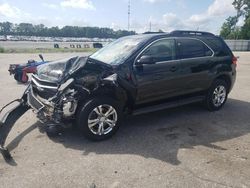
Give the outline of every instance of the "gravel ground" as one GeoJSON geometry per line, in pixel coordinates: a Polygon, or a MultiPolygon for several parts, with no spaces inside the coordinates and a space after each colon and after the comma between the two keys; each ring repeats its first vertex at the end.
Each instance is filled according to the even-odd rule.
{"type": "MultiPolygon", "coordinates": [[[[238,68],[237,82],[229,97],[228,102],[221,111],[212,113],[207,111],[198,105],[191,105],[134,117],[129,117],[125,119],[122,127],[114,137],[106,141],[100,142],[91,142],[87,140],[76,130],[69,130],[57,138],[49,139],[39,126],[34,114],[29,110],[16,124],[7,141],[15,161],[8,164],[0,157],[0,177],[1,187],[66,187],[83,187],[90,188],[108,187],[112,188],[121,187],[181,187],[250,187],[250,75],[250,53],[234,53],[240,57],[238,68]]],[[[0,54],[0,85],[1,89],[0,98],[0,106],[20,96],[26,87],[18,84],[7,73],[8,63],[21,63],[29,59],[36,58],[35,54],[0,54]]],[[[50,60],[69,56],[73,54],[45,54],[45,58],[50,60]]]]}

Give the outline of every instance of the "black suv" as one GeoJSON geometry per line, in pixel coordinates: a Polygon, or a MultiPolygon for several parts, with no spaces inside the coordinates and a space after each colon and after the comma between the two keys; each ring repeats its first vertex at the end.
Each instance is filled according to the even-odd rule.
{"type": "Polygon", "coordinates": [[[32,76],[32,80],[22,98],[22,107],[26,107],[20,114],[31,107],[36,113],[38,118],[48,126],[48,131],[63,126],[69,122],[75,122],[73,124],[78,126],[86,137],[93,140],[102,140],[111,136],[118,130],[123,114],[130,114],[135,115],[196,102],[203,102],[206,107],[211,111],[219,110],[225,104],[228,94],[231,90],[234,84],[236,76],[236,67],[237,59],[233,54],[224,41],[219,37],[207,32],[185,31],[174,31],[170,33],[145,34],[125,37],[117,40],[106,46],[89,57],[75,57],[68,59],[49,63],[38,67],[37,74],[32,76]]]}

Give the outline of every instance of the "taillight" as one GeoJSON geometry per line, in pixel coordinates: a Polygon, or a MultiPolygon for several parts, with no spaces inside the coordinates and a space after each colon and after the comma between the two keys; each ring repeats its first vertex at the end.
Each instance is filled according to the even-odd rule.
{"type": "Polygon", "coordinates": [[[237,66],[237,62],[238,58],[234,56],[233,55],[232,62],[235,66],[237,66]]]}

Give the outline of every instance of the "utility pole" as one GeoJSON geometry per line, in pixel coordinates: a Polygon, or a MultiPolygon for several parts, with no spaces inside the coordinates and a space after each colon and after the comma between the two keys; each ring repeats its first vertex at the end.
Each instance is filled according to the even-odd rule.
{"type": "Polygon", "coordinates": [[[131,0],[128,0],[128,31],[130,31],[130,23],[131,9],[130,11],[131,7],[131,0]]]}
{"type": "Polygon", "coordinates": [[[149,25],[149,32],[151,32],[152,28],[152,24],[150,20],[149,25]]]}

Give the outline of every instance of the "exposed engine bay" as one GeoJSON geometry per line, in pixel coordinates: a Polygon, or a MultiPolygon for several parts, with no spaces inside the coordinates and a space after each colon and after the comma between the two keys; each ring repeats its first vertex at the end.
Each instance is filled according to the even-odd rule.
{"type": "MultiPolygon", "coordinates": [[[[78,104],[79,96],[78,97],[79,92],[75,89],[71,88],[69,88],[74,81],[74,79],[71,79],[65,83],[66,84],[60,87],[66,87],[61,90],[57,92],[53,97],[47,98],[40,96],[38,90],[43,88],[42,84],[38,86],[36,85],[31,85],[27,93],[27,104],[32,107],[32,108],[37,115],[38,119],[43,123],[49,123],[60,124],[63,120],[70,119],[74,116],[78,104]]],[[[35,76],[31,79],[33,80],[36,79],[35,76]]]]}
{"type": "MultiPolygon", "coordinates": [[[[40,122],[47,126],[49,129],[54,130],[58,127],[64,127],[65,123],[72,121],[76,118],[78,106],[82,104],[82,102],[90,96],[100,92],[100,88],[113,88],[118,86],[116,85],[117,79],[117,75],[112,72],[112,66],[99,62],[95,62],[87,57],[74,57],[69,59],[52,62],[38,67],[37,74],[32,75],[31,81],[24,93],[21,99],[14,100],[19,104],[17,106],[4,115],[1,121],[0,130],[0,151],[5,159],[8,160],[12,158],[9,152],[4,146],[7,136],[17,120],[28,110],[32,108],[40,122]]],[[[8,107],[8,103],[0,112],[4,109],[8,107]]]]}

